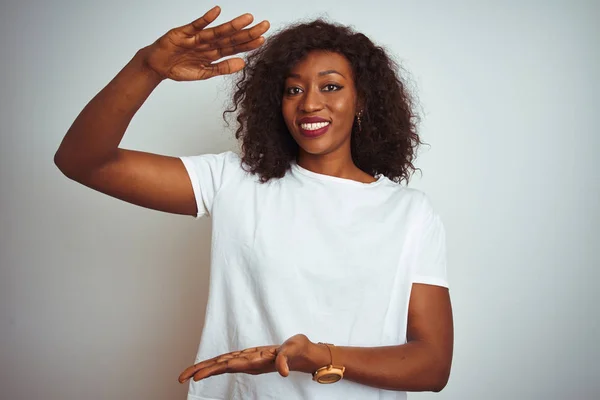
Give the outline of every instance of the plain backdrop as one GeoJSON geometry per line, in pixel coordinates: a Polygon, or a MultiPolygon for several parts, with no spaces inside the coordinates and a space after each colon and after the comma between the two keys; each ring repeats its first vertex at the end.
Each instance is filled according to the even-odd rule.
{"type": "MultiPolygon", "coordinates": [[[[409,184],[428,193],[447,228],[449,273],[455,320],[455,352],[451,381],[441,393],[410,394],[411,399],[600,399],[600,323],[597,288],[600,272],[600,165],[596,155],[600,149],[600,1],[354,1],[222,1],[221,23],[248,11],[272,23],[272,33],[291,22],[322,16],[353,26],[384,47],[402,64],[418,99],[423,120],[419,130],[430,147],[423,147],[417,162],[422,171],[409,184]]],[[[177,375],[194,360],[202,329],[209,271],[210,219],[195,220],[139,208],[97,193],[66,179],[53,164],[54,154],[65,132],[83,107],[136,53],[168,30],[199,17],[215,4],[195,0],[80,1],[3,0],[0,9],[0,399],[37,399],[184,399],[187,388],[176,383],[177,375]]],[[[213,153],[237,148],[231,129],[226,128],[220,116],[231,94],[231,78],[216,78],[205,82],[161,84],[134,118],[122,143],[124,147],[173,155],[213,153]]]]}

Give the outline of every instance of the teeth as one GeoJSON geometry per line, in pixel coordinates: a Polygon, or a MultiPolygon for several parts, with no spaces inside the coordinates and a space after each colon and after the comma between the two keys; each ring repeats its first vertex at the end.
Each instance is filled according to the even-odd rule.
{"type": "Polygon", "coordinates": [[[300,125],[302,129],[307,130],[315,130],[320,129],[330,124],[328,123],[330,122],[320,122],[318,123],[308,123],[302,124],[300,125]]]}

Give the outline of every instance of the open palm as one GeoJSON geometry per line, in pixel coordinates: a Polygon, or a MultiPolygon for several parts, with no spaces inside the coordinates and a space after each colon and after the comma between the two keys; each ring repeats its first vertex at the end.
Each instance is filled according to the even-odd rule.
{"type": "Polygon", "coordinates": [[[245,62],[240,58],[232,58],[218,62],[221,58],[256,49],[264,43],[263,34],[270,28],[269,21],[264,21],[251,28],[243,29],[253,22],[254,18],[251,14],[244,14],[224,24],[211,28],[205,28],[217,18],[221,11],[219,7],[215,7],[200,18],[186,25],[172,29],[160,38],[148,48],[148,55],[145,60],[148,66],[162,77],[178,81],[204,80],[214,76],[234,73],[240,70],[245,66],[245,62]]]}
{"type": "Polygon", "coordinates": [[[289,375],[290,370],[305,372],[313,372],[315,368],[314,364],[310,358],[310,347],[315,345],[303,334],[293,335],[281,345],[271,345],[251,348],[240,351],[231,352],[200,362],[185,369],[179,377],[179,382],[183,383],[192,377],[195,381],[226,373],[243,373],[255,375],[276,372],[285,377],[289,375]]]}

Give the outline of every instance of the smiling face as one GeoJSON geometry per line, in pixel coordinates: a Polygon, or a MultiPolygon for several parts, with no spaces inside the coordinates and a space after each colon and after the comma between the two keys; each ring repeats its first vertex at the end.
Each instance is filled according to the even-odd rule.
{"type": "Polygon", "coordinates": [[[318,156],[335,153],[345,157],[351,157],[351,150],[350,143],[352,128],[357,110],[357,95],[350,63],[344,56],[337,53],[321,51],[313,51],[293,67],[285,82],[282,104],[282,111],[284,119],[289,131],[299,146],[299,158],[318,156]]]}

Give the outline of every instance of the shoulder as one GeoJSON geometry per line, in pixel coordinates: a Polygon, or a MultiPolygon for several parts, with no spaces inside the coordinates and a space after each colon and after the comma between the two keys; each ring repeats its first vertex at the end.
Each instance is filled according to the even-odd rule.
{"type": "Polygon", "coordinates": [[[241,157],[235,151],[225,151],[220,153],[209,153],[198,155],[186,156],[180,157],[187,170],[193,182],[197,182],[203,190],[208,190],[207,188],[212,187],[215,191],[219,190],[230,182],[241,179],[246,175],[242,165],[241,157]]]}
{"type": "Polygon", "coordinates": [[[209,153],[198,155],[186,156],[180,157],[185,164],[192,166],[196,169],[205,169],[213,173],[233,172],[237,169],[241,169],[241,158],[235,151],[226,151],[219,153],[209,153]]]}
{"type": "Polygon", "coordinates": [[[236,152],[232,151],[226,151],[219,153],[210,153],[188,157],[193,159],[202,160],[210,163],[226,165],[239,165],[241,162],[241,157],[236,152]]]}
{"type": "Polygon", "coordinates": [[[433,205],[429,196],[424,192],[418,189],[406,187],[406,186],[396,183],[388,179],[386,185],[381,189],[389,191],[390,196],[404,204],[408,204],[413,211],[419,211],[427,213],[433,212],[433,205]]]}
{"type": "Polygon", "coordinates": [[[389,210],[401,218],[406,223],[410,225],[420,226],[427,225],[440,218],[429,195],[421,190],[404,186],[391,181],[386,186],[385,190],[389,191],[386,202],[392,205],[389,210]]]}

